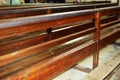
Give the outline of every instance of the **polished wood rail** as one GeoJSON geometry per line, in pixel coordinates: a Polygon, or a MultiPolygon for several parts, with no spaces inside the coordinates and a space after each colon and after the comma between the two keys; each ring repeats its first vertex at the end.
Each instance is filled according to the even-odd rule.
{"type": "Polygon", "coordinates": [[[110,7],[95,9],[83,10],[77,11],[73,11],[61,13],[50,14],[33,16],[8,19],[6,19],[0,20],[0,73],[0,79],[5,80],[47,80],[51,79],[56,75],[70,68],[75,65],[81,60],[90,55],[93,54],[93,68],[97,67],[98,65],[99,53],[100,48],[102,48],[108,44],[113,43],[116,39],[120,38],[120,27],[119,25],[120,21],[119,17],[120,11],[120,7],[118,6],[114,6],[116,7],[110,7]]]}
{"type": "MultiPolygon", "coordinates": [[[[32,8],[29,6],[25,6],[24,5],[25,9],[21,8],[23,9],[19,9],[19,7],[16,9],[18,10],[14,9],[11,10],[11,7],[8,8],[9,10],[4,10],[4,7],[2,9],[1,7],[0,16],[1,14],[0,19],[3,19],[8,18],[6,19],[10,18],[23,17],[27,16],[40,15],[47,14],[56,13],[63,12],[74,11],[79,10],[92,9],[96,8],[105,7],[116,6],[115,2],[114,4],[96,4],[82,5],[73,5],[59,6],[55,6],[55,5],[50,7],[36,6],[34,6],[38,8],[32,8]]],[[[24,6],[19,6],[21,7],[22,7],[24,6]]],[[[15,6],[14,8],[16,8],[15,6]]],[[[6,9],[6,6],[5,8],[6,9]]]]}

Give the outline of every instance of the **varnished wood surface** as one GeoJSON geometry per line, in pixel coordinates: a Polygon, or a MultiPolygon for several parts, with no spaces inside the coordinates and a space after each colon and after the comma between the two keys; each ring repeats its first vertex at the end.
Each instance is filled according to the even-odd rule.
{"type": "MultiPolygon", "coordinates": [[[[0,50],[7,50],[5,46],[9,46],[9,50],[12,45],[21,47],[24,46],[24,47],[9,53],[9,51],[5,53],[0,56],[0,78],[3,79],[8,80],[6,79],[15,80],[46,80],[50,79],[61,72],[68,69],[79,62],[81,60],[90,55],[91,54],[96,53],[98,53],[93,56],[97,59],[99,53],[99,49],[105,46],[110,43],[114,42],[116,39],[120,37],[120,27],[115,25],[120,23],[119,22],[118,15],[120,12],[120,7],[109,7],[107,8],[103,8],[91,10],[74,11],[61,13],[51,14],[47,15],[31,16],[31,17],[7,19],[0,20],[0,34],[1,46],[4,48],[0,50]],[[87,21],[85,20],[90,20],[90,21],[82,23],[82,25],[80,25],[79,21],[87,21]],[[72,42],[68,42],[72,40],[79,38],[78,40],[72,42]],[[86,28],[79,28],[77,27],[83,26],[84,27],[86,24],[86,28]],[[73,29],[77,29],[75,30],[67,33],[67,31],[69,31],[73,29]],[[91,36],[84,37],[86,36],[84,35],[88,35],[91,34],[91,36]],[[106,17],[106,19],[101,19],[102,17],[106,17]],[[84,40],[80,38],[85,37],[84,40]],[[4,42],[4,40],[8,41],[9,42],[4,42]],[[108,12],[112,12],[113,13],[108,13],[108,12]],[[59,34],[59,36],[56,35],[59,34]],[[100,14],[98,15],[95,14],[100,14]],[[93,36],[94,33],[94,38],[93,36]]],[[[94,64],[95,67],[98,63],[96,60],[94,64]]]]}
{"type": "MultiPolygon", "coordinates": [[[[47,38],[48,35],[46,31],[46,33],[42,33],[41,31],[35,31],[35,32],[24,34],[16,36],[6,38],[0,39],[0,46],[1,46],[0,50],[1,54],[0,55],[6,54],[12,52],[16,51],[17,50],[25,48],[36,44],[44,42],[50,39],[47,38]],[[43,39],[42,37],[43,35],[43,39]],[[13,49],[14,47],[14,51],[13,49]],[[26,46],[23,46],[24,45],[26,46]]],[[[57,28],[56,28],[52,30],[51,39],[55,39],[61,37],[66,36],[75,32],[77,32],[88,28],[92,28],[93,27],[93,23],[90,21],[83,21],[85,22],[81,22],[73,24],[66,25],[60,28],[61,29],[57,28]],[[85,27],[82,27],[83,26],[85,27]]],[[[102,23],[103,21],[105,25],[105,22],[113,21],[115,17],[113,16],[114,17],[107,18],[102,20],[102,23]]]]}
{"type": "MultiPolygon", "coordinates": [[[[9,9],[10,8],[12,7],[8,7],[8,8],[8,10],[4,10],[7,8],[5,7],[1,8],[0,13],[1,17],[0,15],[0,19],[3,19],[8,18],[6,19],[10,18],[23,17],[27,16],[40,15],[46,14],[57,13],[62,12],[73,11],[80,10],[91,9],[105,7],[116,6],[116,4],[91,4],[93,5],[89,4],[90,5],[73,5],[59,6],[53,6],[49,7],[45,6],[44,7],[39,5],[40,6],[34,7],[36,6],[32,6],[35,8],[28,7],[30,6],[25,6],[25,8],[26,9],[23,8],[19,9],[19,7],[21,7],[19,5],[18,9],[9,9]]],[[[22,7],[24,7],[24,6],[21,6],[22,7]]],[[[16,8],[18,7],[14,7],[15,8],[16,8]]]]}

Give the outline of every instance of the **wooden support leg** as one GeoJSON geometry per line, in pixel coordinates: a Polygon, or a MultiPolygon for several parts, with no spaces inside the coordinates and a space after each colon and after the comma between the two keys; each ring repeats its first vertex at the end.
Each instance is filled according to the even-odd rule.
{"type": "Polygon", "coordinates": [[[96,32],[94,34],[94,40],[95,40],[97,44],[96,48],[97,46],[97,49],[95,53],[93,55],[93,69],[97,67],[98,65],[99,55],[100,41],[100,12],[97,12],[96,14],[95,21],[94,19],[95,23],[96,32]]]}

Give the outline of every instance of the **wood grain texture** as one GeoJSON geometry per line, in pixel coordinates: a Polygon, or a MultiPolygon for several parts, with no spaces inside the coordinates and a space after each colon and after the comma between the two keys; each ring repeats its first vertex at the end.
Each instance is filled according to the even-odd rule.
{"type": "Polygon", "coordinates": [[[102,48],[108,44],[113,42],[120,37],[120,28],[118,25],[116,28],[116,24],[119,24],[119,20],[117,17],[120,15],[115,15],[120,13],[120,9],[120,6],[110,7],[105,8],[93,9],[77,11],[72,11],[68,12],[51,14],[35,16],[6,19],[0,20],[0,41],[1,50],[0,48],[1,53],[0,60],[0,79],[7,80],[47,80],[51,79],[62,72],[70,68],[76,64],[81,60],[87,57],[92,54],[97,52],[98,53],[94,55],[95,60],[94,58],[95,63],[94,67],[97,67],[98,61],[99,56],[98,58],[99,49],[102,48]],[[104,34],[101,33],[106,32],[107,34],[102,35],[104,34]],[[103,19],[102,20],[103,17],[107,17],[103,19]]]}

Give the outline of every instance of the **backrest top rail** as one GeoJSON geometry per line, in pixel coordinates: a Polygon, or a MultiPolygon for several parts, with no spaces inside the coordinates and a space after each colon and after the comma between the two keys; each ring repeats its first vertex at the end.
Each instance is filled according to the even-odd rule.
{"type": "MultiPolygon", "coordinates": [[[[14,13],[18,13],[27,12],[38,11],[42,10],[40,11],[47,10],[55,10],[59,9],[57,10],[61,9],[65,9],[78,8],[83,8],[81,7],[85,8],[83,7],[89,7],[87,8],[96,6],[97,7],[102,5],[75,5],[71,6],[67,5],[69,6],[60,6],[62,7],[58,6],[47,7],[33,8],[29,8],[31,9],[27,8],[20,10],[8,10],[0,11],[0,15],[2,15],[14,13]]],[[[106,6],[107,6],[107,5],[106,4],[106,6]]]]}
{"type": "Polygon", "coordinates": [[[120,6],[117,6],[113,7],[109,7],[105,8],[93,9],[95,10],[91,9],[88,10],[74,11],[62,13],[58,13],[45,15],[35,16],[19,18],[8,19],[0,20],[0,28],[2,29],[3,28],[7,28],[17,26],[29,24],[40,22],[44,22],[54,20],[63,19],[72,17],[85,15],[92,14],[93,14],[99,11],[104,11],[108,10],[119,9],[120,7],[120,6]]]}

